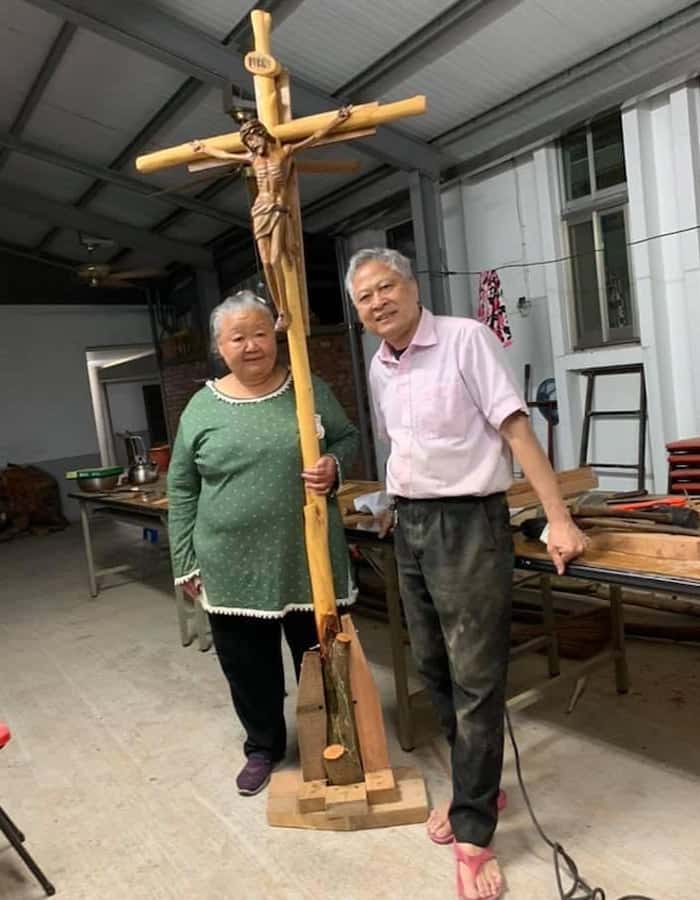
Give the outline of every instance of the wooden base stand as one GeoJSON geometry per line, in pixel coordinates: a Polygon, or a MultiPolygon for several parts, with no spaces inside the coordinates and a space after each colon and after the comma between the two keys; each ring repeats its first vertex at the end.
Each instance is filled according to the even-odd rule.
{"type": "Polygon", "coordinates": [[[329,730],[320,654],[311,650],[304,655],[297,699],[297,721],[301,767],[297,770],[279,772],[272,776],[268,797],[267,823],[274,826],[347,831],[419,823],[427,820],[428,808],[424,782],[418,771],[412,768],[392,769],[389,759],[380,701],[369,667],[350,616],[342,616],[343,633],[337,637],[347,657],[349,687],[344,696],[352,708],[353,732],[348,744],[356,739],[362,766],[348,765],[346,746],[329,742],[329,730]]]}
{"type": "Polygon", "coordinates": [[[428,804],[424,781],[418,770],[411,768],[398,768],[391,771],[395,784],[390,799],[371,798],[366,782],[343,786],[327,786],[325,781],[303,782],[300,769],[281,771],[273,774],[268,791],[267,821],[271,826],[340,831],[348,831],[422,823],[428,818],[428,804]]]}

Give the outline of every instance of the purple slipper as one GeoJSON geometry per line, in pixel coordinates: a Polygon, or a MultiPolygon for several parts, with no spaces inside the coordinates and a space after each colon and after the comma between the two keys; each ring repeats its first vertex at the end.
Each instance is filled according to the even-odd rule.
{"type": "Polygon", "coordinates": [[[261,754],[253,753],[248,757],[244,766],[236,777],[236,783],[239,794],[246,796],[252,796],[263,790],[268,784],[274,764],[269,758],[261,754]]]}

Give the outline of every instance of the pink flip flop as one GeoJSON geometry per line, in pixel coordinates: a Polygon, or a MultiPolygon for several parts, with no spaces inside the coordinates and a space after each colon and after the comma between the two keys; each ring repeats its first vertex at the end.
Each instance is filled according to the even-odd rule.
{"type": "Polygon", "coordinates": [[[461,850],[456,842],[453,847],[456,865],[456,889],[458,900],[496,900],[503,894],[503,886],[497,892],[493,892],[485,897],[480,897],[479,892],[466,894],[464,883],[460,872],[459,863],[464,864],[469,870],[476,891],[476,879],[482,866],[495,857],[490,848],[486,848],[476,855],[470,855],[461,850]]]}
{"type": "MultiPolygon", "coordinates": [[[[447,845],[454,842],[454,836],[451,830],[448,834],[446,834],[441,836],[436,834],[436,832],[427,827],[428,836],[433,843],[440,845],[447,845]]],[[[497,810],[500,812],[504,810],[507,806],[507,795],[503,790],[499,790],[497,798],[497,810]]]]}

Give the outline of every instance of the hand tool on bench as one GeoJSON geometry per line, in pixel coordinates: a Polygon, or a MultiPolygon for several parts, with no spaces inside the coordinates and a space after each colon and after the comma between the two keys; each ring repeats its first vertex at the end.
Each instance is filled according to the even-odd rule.
{"type": "Polygon", "coordinates": [[[700,524],[700,514],[695,510],[687,507],[679,508],[673,506],[661,505],[653,510],[631,510],[627,514],[618,507],[596,506],[574,506],[571,513],[576,518],[596,518],[613,517],[619,519],[644,520],[658,524],[693,529],[697,529],[700,524]]]}

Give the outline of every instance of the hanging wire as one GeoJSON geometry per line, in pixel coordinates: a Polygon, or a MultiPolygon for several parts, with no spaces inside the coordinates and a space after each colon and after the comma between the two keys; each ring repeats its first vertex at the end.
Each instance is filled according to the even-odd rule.
{"type": "MultiPolygon", "coordinates": [[[[604,248],[596,248],[596,249],[577,254],[570,254],[550,259],[521,263],[507,263],[502,265],[480,270],[457,270],[443,269],[439,270],[429,269],[417,269],[415,274],[425,274],[443,276],[454,276],[461,275],[478,276],[486,270],[499,272],[510,269],[526,269],[538,266],[551,265],[588,257],[605,252],[604,248]]],[[[625,243],[628,248],[668,237],[680,235],[700,230],[700,224],[650,236],[625,243]]]]}

